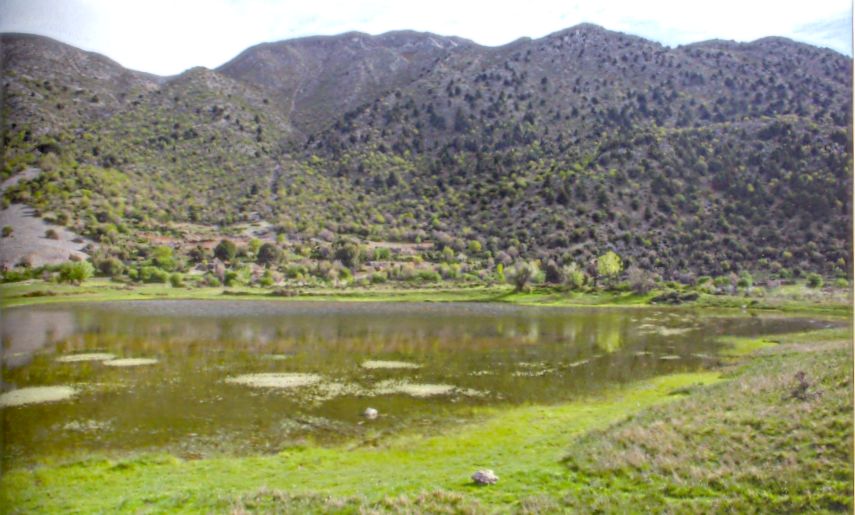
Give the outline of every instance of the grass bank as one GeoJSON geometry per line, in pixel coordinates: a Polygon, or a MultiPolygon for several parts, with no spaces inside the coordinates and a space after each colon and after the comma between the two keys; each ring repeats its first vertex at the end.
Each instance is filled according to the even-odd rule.
{"type": "MultiPolygon", "coordinates": [[[[643,295],[620,291],[565,292],[550,288],[537,288],[527,292],[515,292],[509,285],[480,285],[466,286],[439,284],[432,286],[410,287],[379,286],[368,288],[295,288],[292,296],[276,296],[271,289],[245,287],[187,288],[156,284],[128,285],[95,278],[80,285],[58,284],[37,280],[0,284],[0,307],[69,302],[170,299],[226,300],[335,301],[364,302],[500,302],[518,305],[572,307],[646,307],[660,293],[656,291],[643,295]]],[[[681,305],[690,308],[734,310],[770,310],[847,316],[852,314],[852,302],[847,290],[817,291],[796,284],[774,290],[764,297],[720,296],[701,294],[697,300],[681,305]]]]}
{"type": "Polygon", "coordinates": [[[409,434],[377,442],[358,442],[338,447],[303,446],[272,456],[183,461],[168,455],[141,455],[118,461],[100,458],[7,471],[0,482],[0,505],[22,512],[209,511],[440,511],[444,512],[521,511],[694,512],[715,511],[817,511],[852,510],[852,363],[851,334],[837,330],[789,336],[720,371],[670,375],[613,389],[591,398],[554,406],[527,406],[483,412],[480,421],[436,435],[409,434]],[[475,487],[468,476],[478,468],[492,468],[501,478],[497,486],[475,487]]]}

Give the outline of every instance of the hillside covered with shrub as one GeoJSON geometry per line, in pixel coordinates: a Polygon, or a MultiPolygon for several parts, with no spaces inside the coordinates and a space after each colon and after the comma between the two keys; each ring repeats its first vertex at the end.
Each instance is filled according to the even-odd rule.
{"type": "MultiPolygon", "coordinates": [[[[622,268],[692,283],[697,276],[735,276],[744,272],[781,280],[810,273],[845,277],[851,266],[852,110],[850,57],[776,37],[745,43],[711,41],[673,48],[585,24],[535,40],[522,39],[501,47],[483,47],[463,39],[404,31],[375,36],[356,33],[285,41],[252,47],[216,70],[195,68],[169,78],[129,71],[109,59],[38,36],[2,35],[3,179],[32,167],[42,173],[7,190],[3,202],[33,205],[43,217],[93,240],[90,251],[97,270],[157,268],[170,273],[197,267],[213,272],[214,245],[225,237],[240,244],[230,261],[262,265],[273,283],[290,276],[342,280],[355,276],[378,281],[393,277],[503,279],[503,269],[535,261],[547,281],[565,281],[574,269],[596,276],[597,260],[611,250],[622,258],[622,268]],[[169,246],[171,265],[158,268],[156,255],[169,246]]],[[[258,270],[245,272],[245,281],[260,280],[258,270]]]]}

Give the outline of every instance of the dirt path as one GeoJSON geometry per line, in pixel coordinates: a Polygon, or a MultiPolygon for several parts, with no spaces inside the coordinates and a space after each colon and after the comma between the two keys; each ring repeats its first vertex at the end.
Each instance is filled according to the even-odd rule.
{"type": "MultiPolygon", "coordinates": [[[[11,267],[24,261],[35,267],[68,261],[73,254],[84,259],[88,256],[82,250],[89,242],[75,233],[60,226],[49,224],[37,216],[31,207],[21,204],[11,204],[8,208],[0,211],[0,227],[11,226],[13,230],[11,236],[0,239],[0,267],[11,267]],[[53,228],[59,239],[46,238],[46,232],[53,228]]],[[[0,186],[0,195],[9,188],[24,180],[32,180],[42,172],[36,168],[28,168],[3,182],[0,186]]]]}

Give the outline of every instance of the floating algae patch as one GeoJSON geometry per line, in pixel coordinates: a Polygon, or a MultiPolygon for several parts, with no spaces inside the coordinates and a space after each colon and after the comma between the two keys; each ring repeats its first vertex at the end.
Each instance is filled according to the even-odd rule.
{"type": "Polygon", "coordinates": [[[41,387],[27,387],[11,391],[0,395],[0,407],[11,407],[31,404],[53,402],[65,400],[74,396],[78,392],[74,388],[66,386],[43,386],[41,387]]]}
{"type": "Polygon", "coordinates": [[[401,361],[383,360],[366,360],[361,365],[362,367],[368,369],[417,369],[421,367],[421,365],[414,363],[401,361]]]}
{"type": "Polygon", "coordinates": [[[456,386],[445,384],[412,383],[401,381],[382,381],[375,386],[375,394],[405,394],[410,396],[423,398],[442,395],[447,395],[452,393],[456,390],[456,386]]]}
{"type": "Polygon", "coordinates": [[[285,354],[265,354],[259,357],[263,360],[278,361],[283,361],[288,359],[292,356],[285,354]]]}
{"type": "Polygon", "coordinates": [[[246,374],[233,377],[228,377],[225,381],[229,383],[261,388],[272,388],[287,389],[313,385],[321,381],[322,377],[316,374],[296,373],[258,373],[254,374],[246,374]]]}
{"type": "Polygon", "coordinates": [[[159,363],[157,359],[149,358],[125,358],[121,359],[117,359],[103,362],[105,365],[115,367],[131,367],[151,365],[159,363]]]}
{"type": "Polygon", "coordinates": [[[56,362],[69,363],[96,361],[105,361],[114,360],[115,356],[114,354],[106,353],[83,353],[79,354],[75,354],[58,357],[56,362]]]}

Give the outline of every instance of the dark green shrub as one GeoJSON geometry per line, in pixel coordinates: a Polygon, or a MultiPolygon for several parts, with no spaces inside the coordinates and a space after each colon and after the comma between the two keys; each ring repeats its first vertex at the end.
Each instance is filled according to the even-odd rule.
{"type": "Polygon", "coordinates": [[[806,278],[807,280],[807,286],[811,288],[820,288],[824,285],[824,281],[821,275],[814,273],[809,273],[806,278]]]}
{"type": "Polygon", "coordinates": [[[228,270],[225,274],[224,279],[224,284],[226,287],[230,287],[238,285],[239,281],[239,276],[237,272],[232,270],[228,270]]]}
{"type": "Polygon", "coordinates": [[[3,226],[2,231],[2,237],[4,238],[9,237],[13,234],[14,230],[15,229],[11,226],[6,225],[8,226],[3,226]]]}
{"type": "Polygon", "coordinates": [[[269,242],[261,245],[257,253],[257,258],[256,260],[259,265],[269,266],[277,263],[281,259],[282,253],[281,249],[275,245],[269,242]]]}
{"type": "Polygon", "coordinates": [[[223,261],[228,262],[233,261],[237,253],[237,246],[231,241],[227,239],[222,239],[219,243],[214,249],[214,256],[218,258],[223,261]]]}

